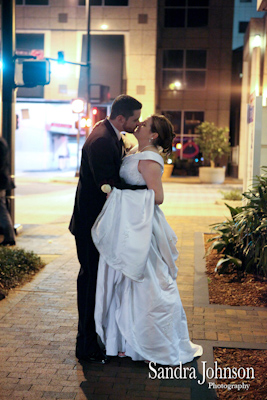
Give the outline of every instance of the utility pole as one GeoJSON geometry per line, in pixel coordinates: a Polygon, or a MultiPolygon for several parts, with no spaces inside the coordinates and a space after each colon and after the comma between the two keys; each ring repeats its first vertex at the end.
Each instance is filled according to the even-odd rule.
{"type": "MultiPolygon", "coordinates": [[[[2,135],[7,142],[10,152],[10,176],[14,181],[15,175],[15,103],[16,99],[15,92],[14,74],[15,70],[14,58],[15,48],[15,0],[2,0],[2,77],[2,135]]],[[[15,209],[15,204],[14,189],[7,191],[7,198],[9,201],[9,206],[12,221],[14,225],[15,209]]]]}
{"type": "Polygon", "coordinates": [[[90,107],[91,109],[90,100],[90,74],[91,66],[90,62],[91,54],[91,48],[90,31],[91,11],[90,0],[86,0],[87,14],[87,51],[86,55],[87,55],[86,59],[87,67],[87,115],[90,119],[90,107]]]}

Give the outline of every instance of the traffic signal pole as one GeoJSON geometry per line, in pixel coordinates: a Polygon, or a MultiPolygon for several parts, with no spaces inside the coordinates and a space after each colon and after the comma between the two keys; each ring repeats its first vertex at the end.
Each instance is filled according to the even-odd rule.
{"type": "MultiPolygon", "coordinates": [[[[15,177],[15,123],[16,125],[15,116],[15,105],[16,99],[14,78],[15,66],[14,62],[15,44],[15,0],[2,0],[2,135],[5,139],[9,147],[10,155],[10,175],[14,181],[15,177]]],[[[15,204],[14,189],[7,191],[7,196],[11,218],[14,225],[15,218],[15,204]]]]}
{"type": "Polygon", "coordinates": [[[91,72],[91,38],[90,34],[91,14],[91,9],[90,0],[86,0],[87,14],[87,50],[86,54],[87,72],[87,116],[90,117],[90,110],[91,106],[90,101],[91,101],[90,96],[90,86],[91,80],[90,76],[91,72]]]}

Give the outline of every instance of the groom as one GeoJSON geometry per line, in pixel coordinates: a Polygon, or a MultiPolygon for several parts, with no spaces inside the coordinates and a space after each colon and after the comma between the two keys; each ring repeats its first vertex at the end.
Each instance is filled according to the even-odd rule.
{"type": "Polygon", "coordinates": [[[120,182],[119,171],[124,150],[120,132],[124,131],[133,133],[139,123],[142,105],[139,101],[128,95],[120,95],[113,102],[110,116],[96,125],[87,139],[83,147],[78,186],[77,186],[74,209],[69,228],[75,239],[80,268],[77,281],[78,312],[79,316],[76,346],[76,357],[80,360],[105,364],[109,361],[98,345],[94,319],[95,297],[99,253],[95,247],[91,237],[91,229],[106,200],[106,194],[101,191],[101,187],[104,183],[120,189],[135,188],[120,182]]]}

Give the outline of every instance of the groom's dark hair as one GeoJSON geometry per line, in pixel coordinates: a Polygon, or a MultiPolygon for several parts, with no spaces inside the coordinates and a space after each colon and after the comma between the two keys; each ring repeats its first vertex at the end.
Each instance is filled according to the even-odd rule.
{"type": "Polygon", "coordinates": [[[114,101],[112,105],[110,117],[111,120],[113,120],[119,115],[121,115],[127,119],[132,116],[135,110],[139,110],[142,108],[142,104],[137,100],[131,96],[122,94],[117,97],[114,101]]]}

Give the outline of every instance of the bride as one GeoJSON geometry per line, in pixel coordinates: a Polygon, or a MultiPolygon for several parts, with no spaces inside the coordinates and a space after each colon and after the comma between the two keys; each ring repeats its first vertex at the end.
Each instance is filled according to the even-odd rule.
{"type": "Polygon", "coordinates": [[[95,316],[96,330],[105,346],[107,356],[127,356],[135,360],[147,360],[164,365],[176,365],[192,361],[194,357],[201,356],[203,351],[201,346],[192,343],[189,338],[186,316],[181,301],[176,282],[177,268],[175,264],[178,254],[176,247],[177,239],[158,205],[162,203],[164,197],[161,177],[164,166],[163,160],[159,152],[160,147],[165,152],[171,151],[173,135],[173,127],[166,117],[159,115],[152,115],[139,126],[135,134],[138,141],[139,151],[124,158],[120,171],[120,177],[130,184],[147,186],[148,190],[119,190],[114,187],[92,229],[92,237],[100,255],[97,283],[95,316]]]}

